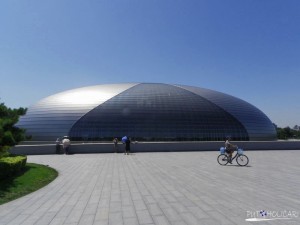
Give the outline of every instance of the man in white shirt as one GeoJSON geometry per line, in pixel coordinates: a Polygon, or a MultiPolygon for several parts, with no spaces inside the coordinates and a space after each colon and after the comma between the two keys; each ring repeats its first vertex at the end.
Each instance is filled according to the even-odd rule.
{"type": "Polygon", "coordinates": [[[69,147],[71,143],[70,142],[69,138],[67,137],[68,136],[64,137],[62,141],[63,149],[65,154],[69,154],[69,147]]]}

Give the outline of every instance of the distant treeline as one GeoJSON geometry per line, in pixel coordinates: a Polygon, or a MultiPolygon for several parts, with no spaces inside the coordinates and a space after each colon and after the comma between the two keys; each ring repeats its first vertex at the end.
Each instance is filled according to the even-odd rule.
{"type": "Polygon", "coordinates": [[[274,124],[275,128],[276,126],[277,134],[277,138],[280,139],[285,139],[283,140],[290,139],[300,139],[300,126],[296,125],[292,128],[288,127],[282,128],[278,127],[274,124]]]}

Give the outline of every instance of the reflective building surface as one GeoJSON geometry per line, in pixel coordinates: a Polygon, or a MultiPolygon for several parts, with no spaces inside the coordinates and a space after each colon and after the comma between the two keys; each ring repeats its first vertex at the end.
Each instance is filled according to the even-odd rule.
{"type": "Polygon", "coordinates": [[[21,118],[17,126],[26,129],[27,135],[32,136],[32,140],[40,141],[44,140],[51,141],[66,135],[70,136],[71,140],[111,141],[113,137],[129,136],[138,141],[222,141],[226,136],[230,136],[234,140],[246,141],[251,140],[276,140],[276,132],[272,123],[266,115],[254,106],[242,100],[226,94],[215,91],[197,87],[188,86],[151,83],[129,83],[125,84],[115,84],[91,86],[62,92],[43,99],[29,108],[26,115],[21,118]]]}

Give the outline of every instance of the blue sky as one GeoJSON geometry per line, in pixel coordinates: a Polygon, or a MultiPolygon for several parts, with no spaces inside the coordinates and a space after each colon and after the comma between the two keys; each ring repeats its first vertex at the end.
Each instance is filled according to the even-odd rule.
{"type": "Polygon", "coordinates": [[[282,127],[300,125],[299,83],[300,82],[300,1],[296,0],[138,0],[50,0],[46,1],[30,0],[1,0],[0,5],[0,101],[11,107],[27,107],[43,98],[61,91],[88,85],[127,82],[151,82],[192,85],[220,91],[240,98],[254,105],[263,111],[273,122],[282,127]]]}

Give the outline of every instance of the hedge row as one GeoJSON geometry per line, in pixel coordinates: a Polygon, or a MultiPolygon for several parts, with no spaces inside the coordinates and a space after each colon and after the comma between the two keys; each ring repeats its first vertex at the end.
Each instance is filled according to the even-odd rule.
{"type": "Polygon", "coordinates": [[[27,158],[26,156],[11,156],[7,157],[4,157],[0,159],[0,179],[5,179],[3,178],[9,177],[19,172],[24,168],[26,164],[27,158]]]}

